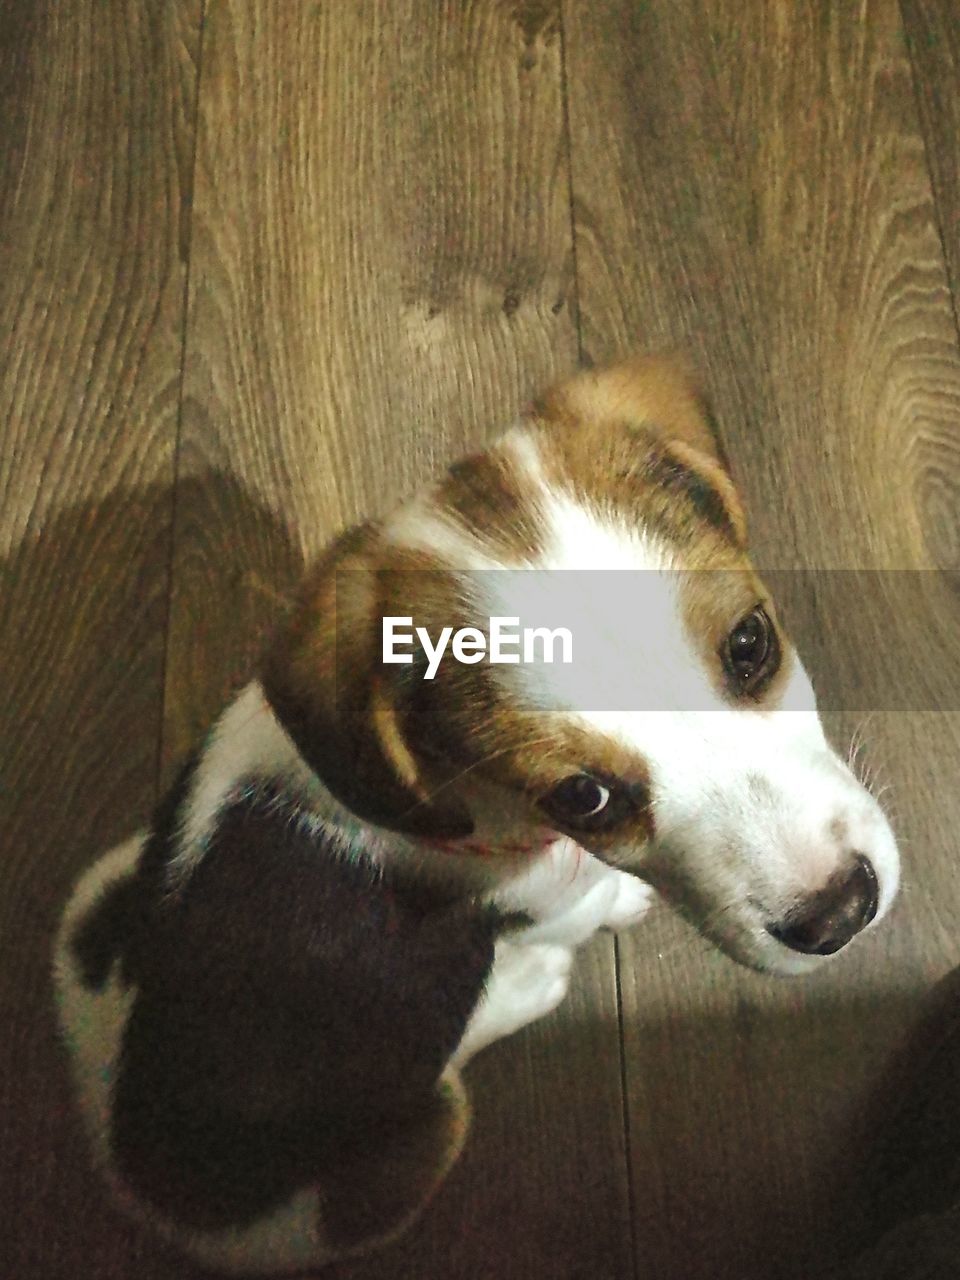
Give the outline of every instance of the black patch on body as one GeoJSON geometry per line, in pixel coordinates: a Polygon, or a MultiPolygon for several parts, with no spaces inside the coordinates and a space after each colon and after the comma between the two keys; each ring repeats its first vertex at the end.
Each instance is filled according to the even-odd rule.
{"type": "MultiPolygon", "coordinates": [[[[437,1111],[436,1082],[462,1035],[492,964],[498,916],[474,904],[441,898],[424,885],[381,874],[364,860],[345,859],[326,834],[312,829],[278,788],[264,784],[227,803],[207,850],[182,889],[171,895],[164,873],[176,846],[176,819],[193,771],[188,767],[160,812],[137,873],[138,903],[124,912],[123,970],[139,988],[126,1030],[114,1096],[112,1139],[121,1174],[139,1192],[180,1223],[208,1229],[251,1222],[302,1186],[337,1179],[337,1169],[357,1165],[437,1111]]],[[[103,915],[100,949],[112,934],[103,915]]]]}

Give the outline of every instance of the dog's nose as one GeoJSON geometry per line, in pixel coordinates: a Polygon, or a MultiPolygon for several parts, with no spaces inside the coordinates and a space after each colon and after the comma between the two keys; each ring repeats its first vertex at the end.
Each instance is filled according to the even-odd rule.
{"type": "Polygon", "coordinates": [[[857,853],[851,869],[832,878],[825,888],[803,903],[801,907],[779,922],[767,925],[767,931],[780,942],[795,951],[807,954],[828,955],[840,950],[875,917],[878,906],[878,882],[875,870],[867,858],[857,853]]]}

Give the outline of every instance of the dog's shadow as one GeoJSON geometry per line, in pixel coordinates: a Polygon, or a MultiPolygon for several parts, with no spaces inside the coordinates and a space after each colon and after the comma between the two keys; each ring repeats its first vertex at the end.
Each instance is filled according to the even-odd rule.
{"type": "Polygon", "coordinates": [[[49,975],[53,932],[71,883],[80,868],[145,821],[176,758],[208,723],[224,700],[251,672],[262,643],[303,569],[303,556],[287,525],[231,475],[210,471],[179,483],[121,490],[68,507],[34,532],[28,528],[0,565],[0,642],[4,695],[0,709],[0,1017],[0,1137],[6,1190],[2,1204],[5,1274],[29,1277],[174,1274],[153,1247],[108,1211],[92,1173],[67,1094],[65,1064],[57,1050],[49,975]]]}
{"type": "MultiPolygon", "coordinates": [[[[133,491],[118,489],[103,498],[66,508],[34,535],[27,533],[0,568],[4,608],[0,644],[6,695],[0,717],[0,812],[8,845],[7,874],[17,880],[17,862],[27,862],[22,880],[59,884],[111,840],[126,833],[152,806],[160,777],[253,666],[259,648],[302,571],[303,557],[285,524],[230,475],[211,470],[172,487],[160,484],[133,491]]],[[[45,893],[33,904],[42,911],[45,893]]]]}
{"type": "MultiPolygon", "coordinates": [[[[825,999],[788,993],[766,999],[776,981],[748,975],[731,1017],[665,1014],[641,1026],[640,1035],[663,1048],[640,1076],[624,1081],[634,1103],[630,1120],[633,1226],[623,1220],[617,1171],[620,1155],[610,1133],[602,1130],[603,1099],[571,1103],[578,1089],[592,1097],[597,1056],[582,1046],[603,1043],[589,1024],[535,1025],[483,1055],[466,1072],[476,1117],[467,1149],[421,1222],[383,1252],[313,1273],[320,1280],[376,1280],[385,1275],[443,1276],[457,1280],[486,1280],[487,1276],[627,1277],[646,1268],[663,1280],[792,1280],[815,1275],[839,1280],[894,1222],[898,1190],[890,1160],[905,1148],[885,1142],[884,1115],[889,1123],[891,1093],[925,1107],[927,1076],[910,1070],[911,1050],[937,1020],[933,1011],[912,1028],[892,1065],[878,1059],[863,1090],[870,1102],[861,1110],[838,1084],[832,1049],[856,1028],[869,1040],[896,1040],[893,1028],[909,1024],[915,997],[902,990],[867,997],[837,990],[825,999]],[[514,1086],[534,1061],[544,1069],[541,1099],[527,1097],[514,1086]],[[789,1111],[822,1108],[833,1118],[828,1126],[789,1111]],[[781,1135],[791,1132],[818,1139],[791,1149],[781,1135]],[[567,1270],[545,1270],[541,1260],[564,1258],[567,1270]],[[589,1127],[591,1107],[599,1117],[595,1138],[589,1127]],[[752,982],[764,984],[758,1000],[751,999],[752,982]],[[551,1170],[548,1187],[543,1186],[544,1161],[551,1170]],[[757,1088],[770,1088],[770,1098],[757,1098],[757,1088]]],[[[923,1199],[923,1170],[910,1166],[919,1206],[923,1199]]],[[[950,1161],[952,1127],[942,1139],[944,1167],[950,1161]]],[[[960,1036],[954,1034],[953,1064],[960,1068],[960,1036]]],[[[960,1161],[953,1159],[951,1185],[960,1184],[960,1161]]],[[[951,1107],[959,1117],[960,1088],[954,1086],[951,1107]]]]}
{"type": "Polygon", "coordinates": [[[889,1060],[881,1086],[863,1109],[859,1127],[864,1135],[874,1134],[874,1151],[865,1172],[864,1188],[870,1213],[867,1224],[870,1235],[878,1235],[895,1223],[929,1215],[939,1215],[960,1207],[960,969],[953,969],[930,991],[912,1028],[889,1060]]]}

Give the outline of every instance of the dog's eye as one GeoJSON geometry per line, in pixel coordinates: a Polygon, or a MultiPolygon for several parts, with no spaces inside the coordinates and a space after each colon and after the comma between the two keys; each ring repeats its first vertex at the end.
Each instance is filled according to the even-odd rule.
{"type": "Polygon", "coordinates": [[[779,664],[779,647],[775,631],[763,607],[757,606],[734,627],[727,638],[723,653],[724,665],[735,693],[757,694],[775,672],[779,664]]]}
{"type": "Polygon", "coordinates": [[[595,832],[605,830],[622,821],[633,809],[633,805],[623,789],[612,783],[602,782],[590,774],[582,773],[569,776],[554,786],[539,802],[541,807],[551,819],[563,826],[578,830],[595,832]]]}
{"type": "Polygon", "coordinates": [[[592,817],[600,813],[609,804],[610,790],[588,774],[578,774],[565,779],[555,787],[548,797],[552,807],[569,817],[581,819],[592,817]]]}

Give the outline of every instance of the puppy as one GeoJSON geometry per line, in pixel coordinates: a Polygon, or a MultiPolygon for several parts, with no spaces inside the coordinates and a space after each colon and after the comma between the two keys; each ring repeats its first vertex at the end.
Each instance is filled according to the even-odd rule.
{"type": "Polygon", "coordinates": [[[475,1052],[557,1007],[567,987],[572,950],[598,929],[633,925],[658,891],[734,960],[776,974],[808,973],[886,913],[898,887],[898,849],[881,809],[825,741],[808,679],[747,556],[744,516],[696,388],[679,366],[650,357],[578,376],[550,392],[488,451],[465,460],[390,516],[343,534],[315,566],[254,679],[227,708],[144,830],[104,857],[77,884],[58,936],[55,969],[60,1018],[96,1160],[120,1204],[200,1264],[232,1273],[300,1270],[389,1241],[419,1213],[463,1148],[469,1115],[459,1071],[475,1052]],[[557,666],[476,660],[490,618],[522,613],[536,582],[597,582],[615,583],[613,620],[595,630],[591,676],[625,668],[635,681],[626,710],[609,688],[590,705],[573,700],[557,666]],[[384,661],[384,619],[422,625],[423,643],[404,660],[384,661]],[[476,628],[459,661],[425,665],[425,651],[444,627],[476,628]],[[644,584],[638,625],[617,621],[644,584]]]}

